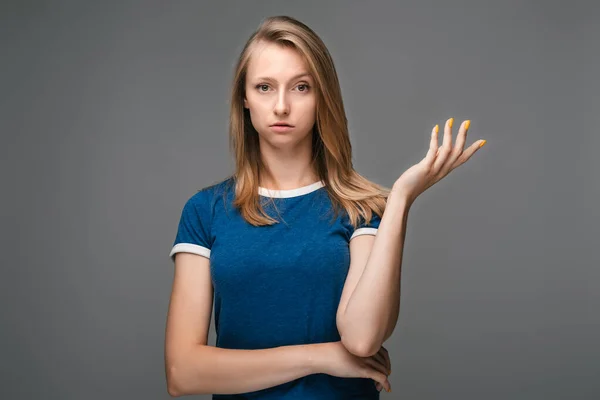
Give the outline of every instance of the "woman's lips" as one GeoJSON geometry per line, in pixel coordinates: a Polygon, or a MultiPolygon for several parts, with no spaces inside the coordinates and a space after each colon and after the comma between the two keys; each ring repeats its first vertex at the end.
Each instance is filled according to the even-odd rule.
{"type": "Polygon", "coordinates": [[[272,131],[279,132],[279,133],[291,131],[294,127],[289,125],[273,125],[270,127],[272,131]]]}

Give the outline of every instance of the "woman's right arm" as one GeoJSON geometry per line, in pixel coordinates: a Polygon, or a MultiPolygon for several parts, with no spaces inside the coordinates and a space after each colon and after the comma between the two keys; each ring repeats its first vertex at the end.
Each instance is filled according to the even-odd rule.
{"type": "Polygon", "coordinates": [[[320,372],[322,368],[323,353],[328,343],[285,346],[267,349],[249,350],[225,349],[207,345],[209,329],[213,305],[213,292],[208,258],[190,253],[177,253],[175,259],[175,272],[167,319],[165,342],[165,364],[168,393],[175,397],[194,394],[230,394],[250,392],[282,384],[304,376],[320,372]]]}

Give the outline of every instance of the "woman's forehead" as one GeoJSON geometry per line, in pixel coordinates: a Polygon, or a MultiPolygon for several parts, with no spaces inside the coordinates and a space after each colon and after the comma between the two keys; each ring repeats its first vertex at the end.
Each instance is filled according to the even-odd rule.
{"type": "Polygon", "coordinates": [[[272,43],[261,43],[252,51],[250,56],[247,74],[249,78],[258,78],[263,77],[278,80],[283,80],[294,79],[304,74],[310,74],[307,64],[304,58],[296,49],[272,43]]]}

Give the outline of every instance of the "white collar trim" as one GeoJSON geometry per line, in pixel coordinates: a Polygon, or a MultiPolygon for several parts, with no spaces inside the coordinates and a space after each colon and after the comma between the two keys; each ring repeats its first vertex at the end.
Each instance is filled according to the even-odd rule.
{"type": "Polygon", "coordinates": [[[259,194],[266,197],[283,198],[287,198],[294,197],[310,193],[320,188],[325,186],[324,181],[319,181],[308,185],[293,189],[282,190],[270,189],[259,187],[258,190],[259,194]]]}

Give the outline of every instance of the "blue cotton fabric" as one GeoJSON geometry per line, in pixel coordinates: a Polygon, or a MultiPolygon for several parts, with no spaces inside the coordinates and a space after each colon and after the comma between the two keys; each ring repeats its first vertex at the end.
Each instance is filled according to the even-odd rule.
{"type": "MultiPolygon", "coordinates": [[[[230,178],[199,191],[189,198],[183,208],[170,258],[173,262],[177,252],[195,253],[210,259],[210,269],[214,291],[215,326],[217,334],[216,347],[231,349],[261,349],[292,345],[332,342],[341,340],[336,325],[336,313],[350,263],[349,242],[353,237],[364,234],[375,235],[381,219],[374,213],[369,225],[362,222],[356,230],[351,226],[346,212],[342,212],[334,219],[333,208],[322,181],[296,189],[275,191],[259,188],[260,199],[269,215],[281,221],[275,225],[256,227],[246,222],[232,205],[234,198],[234,179],[230,178]],[[275,206],[267,201],[272,199],[275,206]]],[[[229,395],[213,394],[213,399],[259,399],[263,400],[288,399],[317,400],[380,399],[372,379],[360,378],[342,378],[324,374],[312,374],[277,386],[243,394],[229,395]]]]}

